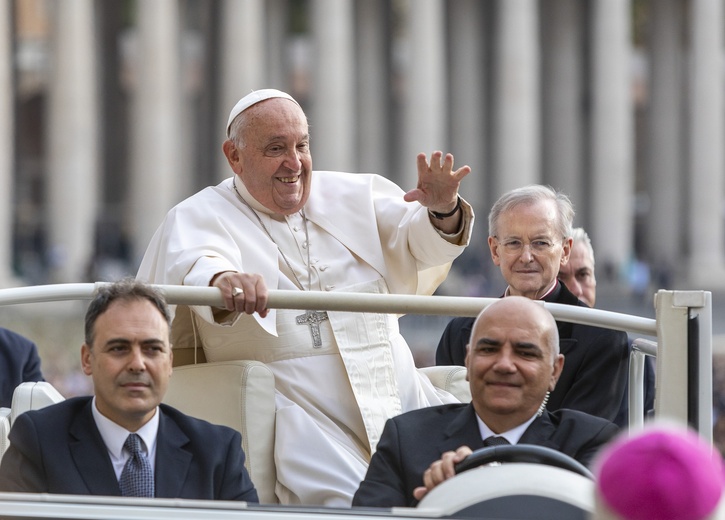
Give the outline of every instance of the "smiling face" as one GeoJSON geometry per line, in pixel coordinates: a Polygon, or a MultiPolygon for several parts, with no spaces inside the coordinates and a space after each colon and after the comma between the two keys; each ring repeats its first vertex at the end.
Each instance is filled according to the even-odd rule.
{"type": "Polygon", "coordinates": [[[580,241],[576,241],[573,245],[569,260],[566,265],[561,267],[558,277],[575,296],[591,307],[594,307],[596,298],[596,281],[593,260],[586,245],[580,241]]]}
{"type": "Polygon", "coordinates": [[[172,369],[172,354],[169,339],[169,326],[159,311],[150,301],[140,299],[136,300],[116,300],[95,321],[93,345],[83,344],[81,354],[82,367],[85,374],[92,376],[98,410],[106,417],[130,431],[136,431],[154,415],[156,407],[165,395],[172,369]]]}
{"type": "Polygon", "coordinates": [[[285,215],[296,213],[303,207],[309,195],[312,170],[308,125],[304,112],[296,103],[284,98],[272,98],[253,105],[238,116],[243,119],[239,139],[232,139],[225,141],[223,149],[230,165],[254,198],[272,212],[285,215]]]}
{"type": "Polygon", "coordinates": [[[568,261],[571,248],[571,238],[564,239],[558,232],[556,207],[554,201],[542,200],[528,204],[520,204],[502,213],[497,222],[497,237],[490,236],[488,242],[493,261],[501,270],[503,277],[509,285],[510,295],[518,295],[533,299],[540,299],[552,285],[561,267],[568,261]],[[519,248],[508,246],[517,243],[519,248]]]}
{"type": "Polygon", "coordinates": [[[470,383],[473,405],[480,418],[497,434],[524,423],[536,413],[547,392],[553,390],[563,367],[564,359],[558,352],[558,336],[554,319],[546,309],[528,299],[513,296],[501,299],[484,310],[474,325],[466,359],[467,372],[470,383]]]}

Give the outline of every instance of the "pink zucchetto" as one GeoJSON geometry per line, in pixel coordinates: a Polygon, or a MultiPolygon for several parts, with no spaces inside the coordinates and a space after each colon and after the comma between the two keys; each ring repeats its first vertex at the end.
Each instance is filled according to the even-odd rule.
{"type": "Polygon", "coordinates": [[[681,427],[658,425],[628,437],[626,433],[601,452],[595,463],[598,519],[645,520],[701,520],[712,518],[721,500],[725,483],[723,472],[723,462],[720,454],[694,432],[681,427]]]}
{"type": "Polygon", "coordinates": [[[290,95],[282,91],[275,89],[263,89],[253,91],[238,101],[231,111],[229,117],[226,129],[226,133],[227,137],[230,137],[230,131],[232,123],[237,116],[250,107],[262,101],[273,98],[285,98],[299,105],[295,99],[290,95]]]}

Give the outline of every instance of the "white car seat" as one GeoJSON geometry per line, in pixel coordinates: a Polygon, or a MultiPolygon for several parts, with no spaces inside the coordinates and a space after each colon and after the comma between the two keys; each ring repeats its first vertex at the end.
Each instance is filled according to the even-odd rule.
{"type": "Polygon", "coordinates": [[[246,456],[245,465],[257,490],[261,503],[277,503],[275,492],[276,472],[274,461],[275,415],[275,390],[273,372],[264,364],[257,361],[236,360],[232,361],[175,366],[164,402],[191,416],[203,419],[215,424],[229,426],[242,434],[242,446],[246,456]]]}
{"type": "Polygon", "coordinates": [[[6,408],[0,408],[0,459],[9,446],[8,434],[16,417],[29,410],[39,409],[49,405],[63,401],[64,397],[48,382],[23,382],[14,391],[10,409],[6,408]]]}

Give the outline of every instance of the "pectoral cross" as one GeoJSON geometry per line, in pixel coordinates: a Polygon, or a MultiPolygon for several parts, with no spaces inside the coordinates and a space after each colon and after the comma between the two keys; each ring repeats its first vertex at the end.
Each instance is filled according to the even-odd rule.
{"type": "Polygon", "coordinates": [[[327,312],[321,311],[315,311],[307,310],[305,313],[296,317],[296,323],[300,325],[309,325],[313,341],[313,348],[320,348],[322,344],[320,328],[319,324],[324,321],[329,319],[327,312]]]}

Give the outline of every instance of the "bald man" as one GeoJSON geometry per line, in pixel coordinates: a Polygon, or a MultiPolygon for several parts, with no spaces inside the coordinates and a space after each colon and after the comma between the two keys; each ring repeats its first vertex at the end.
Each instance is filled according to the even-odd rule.
{"type": "Polygon", "coordinates": [[[546,410],[545,405],[549,392],[553,391],[566,360],[559,351],[558,325],[549,311],[541,304],[523,296],[511,296],[495,302],[481,312],[475,321],[467,348],[466,364],[472,399],[470,404],[449,404],[412,411],[388,420],[365,478],[353,499],[353,505],[382,507],[413,506],[432,488],[454,475],[453,467],[476,449],[493,444],[532,444],[556,449],[587,466],[599,448],[617,434],[617,426],[607,420],[574,410],[562,409],[552,412],[546,410]]]}

